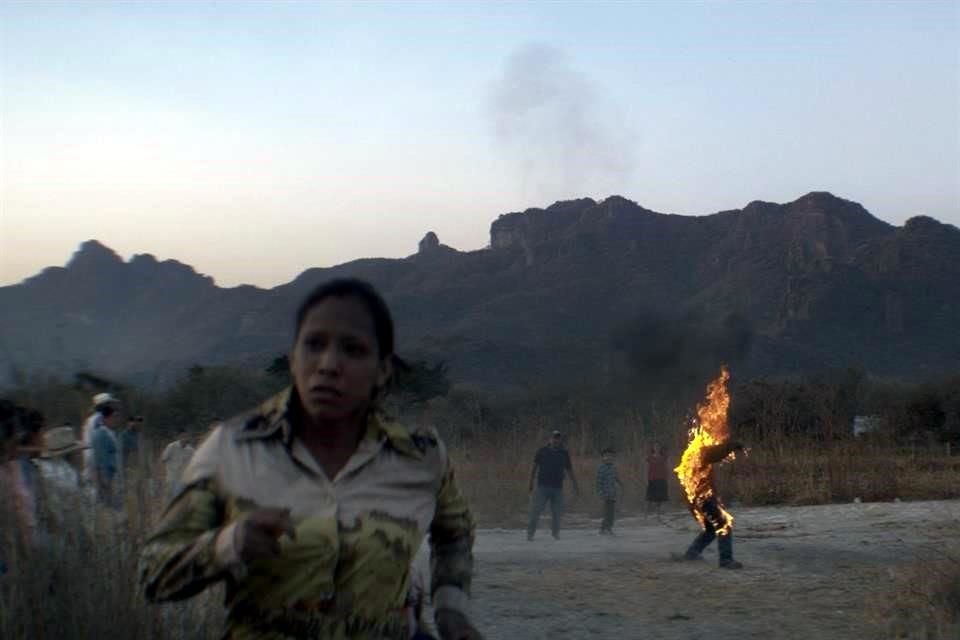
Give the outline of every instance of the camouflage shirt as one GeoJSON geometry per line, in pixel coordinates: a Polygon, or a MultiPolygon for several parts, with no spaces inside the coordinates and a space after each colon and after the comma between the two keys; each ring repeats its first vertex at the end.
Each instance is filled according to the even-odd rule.
{"type": "Polygon", "coordinates": [[[290,389],[266,402],[252,414],[218,425],[198,450],[183,473],[184,489],[174,498],[142,551],[140,574],[147,599],[157,601],[187,598],[222,579],[227,585],[227,638],[245,639],[323,638],[333,640],[379,640],[407,638],[411,632],[406,604],[412,561],[423,539],[429,532],[433,607],[466,611],[472,571],[474,520],[458,487],[446,449],[434,430],[409,431],[401,425],[372,416],[356,452],[331,481],[294,433],[288,417],[290,389]],[[261,507],[289,508],[296,528],[296,538],[281,537],[281,555],[244,565],[233,546],[233,527],[242,514],[261,507]]]}

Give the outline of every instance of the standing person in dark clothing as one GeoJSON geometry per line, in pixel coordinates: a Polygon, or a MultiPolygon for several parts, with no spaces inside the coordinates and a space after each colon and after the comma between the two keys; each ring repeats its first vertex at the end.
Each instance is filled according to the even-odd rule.
{"type": "Polygon", "coordinates": [[[528,489],[532,496],[527,533],[528,540],[533,540],[539,518],[547,503],[550,502],[552,519],[552,535],[556,540],[559,536],[560,522],[563,511],[563,483],[565,474],[569,474],[575,492],[579,495],[579,487],[573,471],[569,453],[562,445],[562,433],[555,430],[548,445],[537,451],[535,458],[528,489]],[[533,486],[536,478],[536,490],[533,486]]]}
{"type": "Polygon", "coordinates": [[[667,479],[667,468],[666,459],[662,446],[658,444],[653,444],[646,459],[647,465],[647,475],[648,479],[646,492],[647,514],[653,511],[659,514],[663,503],[668,500],[667,479]]]}
{"type": "Polygon", "coordinates": [[[94,476],[97,493],[97,498],[100,503],[115,509],[119,509],[120,488],[115,481],[120,470],[119,466],[120,448],[116,435],[106,422],[93,432],[92,447],[94,454],[94,476]]]}
{"type": "Polygon", "coordinates": [[[143,420],[142,416],[132,416],[128,418],[126,428],[119,434],[119,439],[122,463],[125,468],[129,468],[135,466],[139,448],[139,435],[143,425],[143,420]]]}

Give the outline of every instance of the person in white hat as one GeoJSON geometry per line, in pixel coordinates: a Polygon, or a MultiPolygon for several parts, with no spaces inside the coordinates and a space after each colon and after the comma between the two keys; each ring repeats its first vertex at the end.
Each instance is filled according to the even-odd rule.
{"type": "Polygon", "coordinates": [[[59,489],[70,490],[78,490],[80,483],[80,459],[78,454],[89,447],[76,439],[73,429],[68,425],[56,428],[50,429],[43,433],[41,451],[35,463],[40,470],[43,478],[59,489]]]}
{"type": "MultiPolygon", "coordinates": [[[[80,476],[81,454],[89,447],[77,439],[71,426],[63,426],[45,431],[42,436],[41,454],[33,461],[37,468],[43,485],[44,511],[49,520],[47,524],[51,534],[67,533],[64,519],[70,514],[76,514],[78,507],[86,509],[92,506],[94,500],[93,487],[81,488],[80,476]]],[[[89,526],[89,522],[84,517],[84,524],[89,526]]]]}
{"type": "Polygon", "coordinates": [[[87,483],[92,483],[95,478],[95,463],[92,449],[94,432],[102,426],[112,427],[117,417],[118,400],[112,395],[108,393],[99,393],[93,396],[93,413],[88,417],[83,426],[82,441],[87,448],[83,453],[83,461],[82,480],[87,483]]]}
{"type": "Polygon", "coordinates": [[[168,495],[172,498],[178,494],[182,488],[181,477],[184,470],[196,451],[187,438],[185,429],[179,428],[177,434],[177,439],[171,442],[166,446],[161,455],[161,462],[164,464],[168,495]]]}

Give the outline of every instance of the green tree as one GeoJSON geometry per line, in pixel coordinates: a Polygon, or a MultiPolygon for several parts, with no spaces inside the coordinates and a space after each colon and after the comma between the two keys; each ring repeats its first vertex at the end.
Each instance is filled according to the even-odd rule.
{"type": "Polygon", "coordinates": [[[410,406],[424,403],[433,398],[447,395],[451,387],[446,362],[440,362],[432,366],[425,361],[419,361],[408,363],[398,360],[395,364],[395,373],[392,392],[396,394],[404,405],[410,406]]]}
{"type": "Polygon", "coordinates": [[[274,358],[270,365],[265,370],[268,375],[285,380],[289,380],[289,358],[287,354],[282,355],[274,358]]]}

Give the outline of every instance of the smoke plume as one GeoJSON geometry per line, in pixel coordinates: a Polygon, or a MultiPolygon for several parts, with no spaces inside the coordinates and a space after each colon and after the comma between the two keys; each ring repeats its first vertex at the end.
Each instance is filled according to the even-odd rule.
{"type": "Polygon", "coordinates": [[[722,364],[730,365],[735,371],[738,364],[745,361],[753,344],[754,330],[746,319],[734,314],[718,317],[695,311],[667,313],[646,309],[621,326],[613,335],[613,347],[624,354],[637,378],[637,388],[650,398],[671,398],[690,406],[701,396],[707,382],[717,375],[722,364]]]}
{"type": "Polygon", "coordinates": [[[596,88],[585,75],[571,68],[564,54],[556,48],[544,45],[527,45],[509,57],[499,78],[492,88],[489,113],[496,142],[506,159],[519,174],[525,191],[532,196],[558,199],[625,191],[633,165],[635,137],[615,111],[601,99],[596,88]]]}

